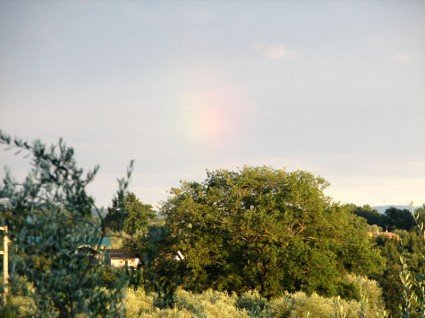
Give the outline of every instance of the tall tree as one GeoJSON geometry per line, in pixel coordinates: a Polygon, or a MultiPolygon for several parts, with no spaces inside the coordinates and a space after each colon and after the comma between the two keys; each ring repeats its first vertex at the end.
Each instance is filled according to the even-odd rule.
{"type": "Polygon", "coordinates": [[[179,252],[185,256],[179,268],[186,287],[196,290],[210,288],[240,292],[251,289],[257,289],[265,296],[270,297],[289,291],[317,292],[327,295],[337,295],[341,290],[345,273],[351,272],[366,275],[380,272],[384,262],[367,235],[366,222],[333,202],[322,193],[328,184],[324,179],[303,171],[288,172],[264,167],[246,167],[238,171],[219,170],[207,173],[207,179],[203,182],[183,182],[179,188],[172,189],[172,195],[165,203],[162,209],[169,232],[168,241],[173,253],[179,252]]]}
{"type": "Polygon", "coordinates": [[[125,195],[123,207],[119,207],[117,202],[110,208],[108,209],[108,213],[105,218],[105,222],[106,226],[115,231],[123,231],[128,234],[133,235],[147,233],[148,223],[155,218],[156,214],[151,205],[142,203],[136,196],[134,193],[130,192],[125,195]]]}

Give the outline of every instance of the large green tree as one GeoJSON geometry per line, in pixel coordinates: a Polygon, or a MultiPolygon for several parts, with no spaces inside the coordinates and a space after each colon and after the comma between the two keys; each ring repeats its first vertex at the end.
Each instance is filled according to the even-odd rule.
{"type": "Polygon", "coordinates": [[[325,295],[345,294],[347,286],[343,281],[347,272],[366,275],[379,273],[383,264],[383,260],[367,235],[366,222],[345,208],[333,203],[322,191],[329,185],[324,179],[303,171],[290,172],[263,167],[246,167],[238,171],[219,170],[208,172],[205,182],[182,182],[181,186],[171,190],[171,196],[164,204],[161,212],[165,217],[169,233],[167,240],[172,253],[183,255],[179,268],[185,287],[195,290],[210,288],[240,292],[256,288],[265,296],[270,297],[289,291],[318,292],[325,295]]]}

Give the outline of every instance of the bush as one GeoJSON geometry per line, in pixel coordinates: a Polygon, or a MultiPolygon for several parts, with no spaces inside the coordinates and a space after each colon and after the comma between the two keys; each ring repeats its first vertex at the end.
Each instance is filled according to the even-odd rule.
{"type": "Polygon", "coordinates": [[[259,292],[254,290],[255,291],[250,291],[246,292],[239,297],[236,302],[237,307],[241,309],[245,309],[248,313],[250,317],[270,317],[272,314],[272,309],[270,305],[267,300],[260,295],[259,292]]]}
{"type": "Polygon", "coordinates": [[[23,296],[19,295],[15,295],[12,297],[8,297],[6,306],[0,307],[0,317],[8,318],[23,317],[31,317],[35,315],[34,307],[34,303],[30,297],[23,296]]]}
{"type": "Polygon", "coordinates": [[[235,306],[236,302],[236,295],[229,296],[225,293],[211,290],[208,290],[201,294],[195,294],[179,289],[177,292],[176,305],[174,309],[160,309],[154,307],[155,294],[147,294],[142,290],[135,291],[131,290],[127,290],[127,295],[125,301],[126,310],[128,318],[149,317],[153,318],[162,317],[177,317],[181,318],[190,317],[218,317],[216,318],[226,317],[247,318],[248,314],[244,310],[240,310],[235,306]]]}
{"type": "Polygon", "coordinates": [[[359,291],[360,298],[357,300],[361,301],[363,297],[363,299],[367,301],[369,311],[374,312],[381,312],[384,307],[384,303],[382,295],[382,291],[376,281],[368,279],[367,277],[362,276],[348,275],[347,280],[353,284],[359,291]]]}
{"type": "Polygon", "coordinates": [[[249,317],[244,310],[239,310],[236,306],[236,302],[237,298],[235,294],[229,295],[223,292],[214,291],[210,289],[200,294],[194,294],[180,289],[177,294],[177,300],[176,304],[178,309],[184,309],[189,311],[196,317],[247,317],[249,317]]]}
{"type": "Polygon", "coordinates": [[[287,294],[269,301],[264,298],[256,291],[248,291],[239,296],[234,293],[230,295],[224,292],[215,291],[211,289],[199,294],[192,293],[181,289],[177,290],[175,309],[159,309],[154,306],[155,297],[153,293],[146,294],[143,290],[134,291],[128,289],[125,301],[126,310],[128,318],[149,317],[153,318],[164,317],[176,317],[235,318],[262,317],[260,318],[276,317],[287,318],[310,317],[321,318],[338,317],[355,318],[364,316],[371,317],[384,317],[385,313],[382,306],[381,293],[375,282],[362,277],[352,276],[349,281],[362,290],[363,296],[362,301],[350,300],[342,300],[338,297],[326,298],[316,294],[308,295],[302,292],[287,294]]]}

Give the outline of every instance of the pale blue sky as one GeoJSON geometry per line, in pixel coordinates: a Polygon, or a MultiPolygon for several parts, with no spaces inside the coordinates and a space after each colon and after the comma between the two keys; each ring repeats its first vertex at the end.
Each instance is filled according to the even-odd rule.
{"type": "MultiPolygon", "coordinates": [[[[0,1],[0,127],[5,131],[31,140],[37,138],[52,142],[62,137],[76,149],[78,162],[87,169],[99,163],[102,169],[90,189],[100,205],[108,205],[116,187],[116,178],[122,176],[130,159],[136,160],[131,188],[143,201],[153,204],[166,199],[168,190],[182,179],[201,181],[205,176],[205,169],[227,168],[232,169],[246,165],[269,165],[275,168],[302,169],[321,175],[332,184],[327,193],[337,201],[377,205],[388,204],[425,203],[425,1],[218,1],[188,2],[182,1],[0,1]]],[[[15,175],[22,177],[29,165],[3,150],[0,154],[1,164],[10,166],[15,175]]]]}

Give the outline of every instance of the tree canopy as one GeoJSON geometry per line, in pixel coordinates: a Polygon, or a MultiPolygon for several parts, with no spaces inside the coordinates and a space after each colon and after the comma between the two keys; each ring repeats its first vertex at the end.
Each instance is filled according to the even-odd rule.
{"type": "Polygon", "coordinates": [[[387,220],[386,216],[382,214],[368,205],[363,205],[365,206],[360,207],[353,205],[348,205],[350,209],[352,209],[355,214],[366,219],[367,223],[371,225],[377,225],[383,228],[387,226],[387,220]]]}
{"type": "MultiPolygon", "coordinates": [[[[416,223],[411,211],[407,209],[401,209],[394,207],[390,207],[385,210],[384,214],[382,214],[368,205],[360,207],[353,204],[348,204],[347,207],[357,215],[365,219],[369,225],[377,225],[383,228],[383,229],[392,231],[397,230],[405,230],[410,231],[416,227],[416,223]]],[[[416,210],[421,221],[424,219],[425,211],[424,206],[416,210]]]]}
{"type": "Polygon", "coordinates": [[[218,170],[207,173],[207,178],[202,182],[182,182],[180,187],[171,190],[171,196],[164,204],[162,210],[169,231],[168,246],[173,253],[181,252],[184,256],[179,269],[186,288],[200,290],[209,288],[239,292],[255,289],[268,298],[287,291],[317,292],[326,295],[344,294],[349,287],[344,282],[345,274],[352,273],[366,275],[379,273],[383,265],[383,260],[367,235],[366,222],[345,208],[333,203],[322,191],[329,185],[324,179],[303,171],[290,172],[264,167],[245,167],[238,171],[218,170]]]}
{"type": "Polygon", "coordinates": [[[386,209],[385,213],[386,219],[386,226],[387,226],[389,230],[394,230],[398,229],[402,230],[406,230],[408,231],[412,229],[416,226],[416,223],[412,214],[408,209],[400,209],[393,207],[389,207],[391,208],[386,209]]]}
{"type": "Polygon", "coordinates": [[[133,235],[146,233],[149,222],[155,218],[156,214],[151,205],[142,203],[136,196],[134,193],[130,192],[125,195],[123,200],[124,204],[122,208],[119,205],[119,201],[114,201],[113,206],[108,209],[108,213],[105,218],[105,225],[114,231],[123,231],[128,234],[133,235]]]}

